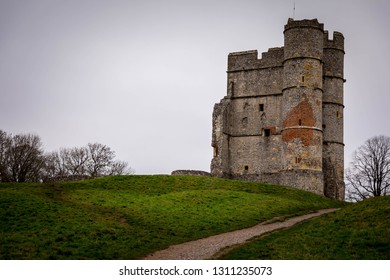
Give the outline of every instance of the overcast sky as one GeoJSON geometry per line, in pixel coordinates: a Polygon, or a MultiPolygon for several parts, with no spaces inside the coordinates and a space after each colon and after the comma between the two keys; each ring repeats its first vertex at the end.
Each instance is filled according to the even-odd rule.
{"type": "MultiPolygon", "coordinates": [[[[261,53],[272,47],[283,47],[283,29],[289,17],[293,17],[294,0],[182,0],[158,1],[138,0],[0,0],[0,129],[12,134],[31,133],[40,135],[46,151],[57,150],[61,147],[83,146],[90,142],[98,142],[107,145],[116,151],[117,159],[128,161],[138,174],[167,174],[176,169],[196,169],[208,171],[212,156],[211,141],[212,106],[226,95],[226,77],[227,55],[231,52],[257,49],[261,53]]],[[[339,31],[345,35],[345,120],[344,125],[346,167],[354,150],[370,137],[381,134],[390,136],[389,114],[390,110],[389,70],[390,60],[390,1],[296,0],[295,19],[318,18],[330,32],[339,31]]]]}

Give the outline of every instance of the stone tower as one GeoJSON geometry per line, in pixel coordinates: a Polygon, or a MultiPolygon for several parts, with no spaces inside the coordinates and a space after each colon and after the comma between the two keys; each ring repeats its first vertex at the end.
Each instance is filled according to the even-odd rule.
{"type": "Polygon", "coordinates": [[[269,49],[259,60],[257,51],[247,51],[228,54],[228,69],[227,96],[214,106],[212,143],[214,154],[211,165],[211,172],[214,176],[289,185],[337,199],[344,200],[344,184],[343,180],[344,160],[343,127],[343,83],[344,38],[341,33],[335,32],[331,41],[328,37],[328,33],[316,19],[295,21],[290,18],[284,30],[285,47],[269,49]]]}

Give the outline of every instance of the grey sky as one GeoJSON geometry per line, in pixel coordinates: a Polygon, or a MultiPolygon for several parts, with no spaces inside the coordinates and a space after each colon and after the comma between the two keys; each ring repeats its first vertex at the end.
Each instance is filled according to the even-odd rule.
{"type": "MultiPolygon", "coordinates": [[[[234,1],[172,0],[168,1],[126,0],[0,0],[0,129],[14,134],[31,132],[41,136],[46,152],[64,147],[84,146],[89,142],[99,142],[107,145],[116,151],[118,159],[128,161],[138,174],[154,174],[169,173],[175,169],[195,169],[208,170],[212,155],[211,142],[211,120],[213,105],[226,95],[226,74],[227,56],[229,52],[257,49],[260,53],[283,45],[283,30],[288,18],[293,16],[294,0],[246,0],[234,1]]],[[[390,128],[388,124],[390,93],[386,84],[389,78],[390,22],[390,0],[347,1],[296,0],[295,19],[316,18],[325,25],[325,30],[342,32],[346,38],[345,77],[345,148],[346,164],[350,161],[351,153],[368,138],[381,134],[390,136],[390,128]]]]}

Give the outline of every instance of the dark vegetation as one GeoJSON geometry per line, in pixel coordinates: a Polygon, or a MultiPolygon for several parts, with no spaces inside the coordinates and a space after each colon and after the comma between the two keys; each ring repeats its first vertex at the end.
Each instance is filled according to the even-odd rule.
{"type": "Polygon", "coordinates": [[[0,259],[138,259],[152,252],[183,242],[237,229],[248,227],[275,217],[299,215],[325,208],[341,207],[346,204],[304,191],[286,187],[205,177],[183,176],[133,176],[115,176],[74,182],[52,183],[0,183],[0,259]]]}
{"type": "Polygon", "coordinates": [[[379,259],[386,260],[390,259],[390,196],[367,199],[357,203],[351,204],[338,211],[301,224],[288,229],[272,233],[264,237],[255,239],[247,244],[233,250],[222,258],[224,259],[282,259],[286,260],[297,259],[353,260],[360,259],[366,260],[373,259],[379,259]]]}

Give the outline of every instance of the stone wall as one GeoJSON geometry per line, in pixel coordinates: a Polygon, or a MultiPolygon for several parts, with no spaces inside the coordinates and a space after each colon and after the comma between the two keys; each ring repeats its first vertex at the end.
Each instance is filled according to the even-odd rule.
{"type": "Polygon", "coordinates": [[[172,171],[171,175],[178,175],[195,176],[211,176],[211,174],[209,172],[197,170],[174,170],[176,171],[172,171]]]}

